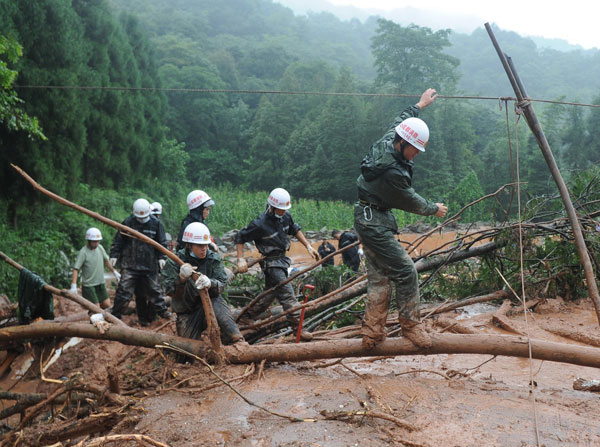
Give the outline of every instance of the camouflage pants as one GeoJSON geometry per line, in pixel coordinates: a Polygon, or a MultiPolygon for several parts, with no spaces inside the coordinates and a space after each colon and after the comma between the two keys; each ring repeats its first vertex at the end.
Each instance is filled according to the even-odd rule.
{"type": "Polygon", "coordinates": [[[122,269],[121,276],[115,295],[114,302],[111,312],[116,318],[121,318],[124,310],[135,292],[136,300],[136,309],[140,322],[151,322],[155,316],[164,314],[167,310],[163,297],[162,289],[158,281],[158,273],[151,273],[128,269],[122,269]]]}
{"type": "MultiPolygon", "coordinates": [[[[253,307],[248,310],[248,314],[252,319],[256,319],[262,312],[266,311],[276,298],[277,298],[285,311],[299,304],[294,292],[292,285],[289,283],[278,288],[257,301],[253,307]]],[[[279,284],[287,279],[288,275],[286,269],[277,267],[268,267],[264,269],[265,281],[265,287],[267,290],[279,284]]],[[[300,310],[286,316],[289,324],[293,328],[298,328],[300,310]]]]}
{"type": "Polygon", "coordinates": [[[417,272],[413,261],[395,237],[398,228],[395,218],[391,211],[385,212],[363,207],[362,205],[356,205],[354,215],[355,221],[354,225],[363,247],[367,262],[368,272],[368,300],[361,333],[377,340],[385,339],[385,326],[391,297],[395,299],[399,313],[399,318],[415,321],[419,321],[418,305],[420,299],[417,272]]]}
{"type": "MultiPolygon", "coordinates": [[[[199,339],[202,332],[207,328],[207,324],[203,307],[201,305],[198,309],[190,313],[178,313],[176,322],[177,334],[182,337],[194,339],[199,339]]],[[[239,329],[233,318],[225,300],[220,296],[211,299],[213,310],[220,329],[222,342],[226,344],[231,344],[233,340],[233,336],[241,336],[239,329]]]]}

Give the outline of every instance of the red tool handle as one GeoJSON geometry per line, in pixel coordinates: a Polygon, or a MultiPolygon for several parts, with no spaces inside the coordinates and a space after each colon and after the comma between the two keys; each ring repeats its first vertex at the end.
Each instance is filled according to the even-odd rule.
{"type": "MultiPolygon", "coordinates": [[[[300,341],[302,329],[305,313],[306,308],[304,306],[301,311],[298,328],[296,339],[296,343],[299,343],[300,341]]],[[[303,304],[307,304],[306,303],[310,295],[314,290],[315,288],[316,287],[310,284],[307,284],[303,286],[304,297],[303,304]],[[306,293],[306,289],[310,289],[308,293],[306,293]]]]}

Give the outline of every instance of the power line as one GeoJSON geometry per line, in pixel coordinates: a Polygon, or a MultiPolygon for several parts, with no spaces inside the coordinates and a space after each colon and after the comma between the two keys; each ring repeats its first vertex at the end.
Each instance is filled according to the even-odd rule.
{"type": "MultiPolygon", "coordinates": [[[[14,85],[13,87],[19,89],[45,89],[68,90],[94,90],[117,91],[152,92],[183,93],[218,93],[241,94],[259,94],[321,96],[332,96],[345,97],[349,96],[358,97],[420,98],[421,94],[379,93],[339,92],[320,92],[298,91],[268,90],[247,90],[225,89],[183,88],[143,87],[99,86],[55,85],[14,85]]],[[[483,100],[506,101],[517,101],[516,97],[466,96],[450,96],[438,95],[439,99],[483,100]]],[[[530,98],[526,98],[528,101],[553,104],[568,105],[595,108],[600,108],[600,105],[552,100],[530,98]]]]}

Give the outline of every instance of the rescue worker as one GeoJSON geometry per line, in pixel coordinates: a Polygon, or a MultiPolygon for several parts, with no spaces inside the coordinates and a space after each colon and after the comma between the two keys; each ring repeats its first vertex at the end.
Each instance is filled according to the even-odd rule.
{"type": "Polygon", "coordinates": [[[420,111],[434,102],[437,97],[436,89],[427,89],[422,95],[418,103],[404,110],[384,136],[372,146],[368,154],[361,163],[361,175],[357,178],[358,198],[354,211],[355,227],[364,249],[368,266],[368,301],[361,330],[363,347],[372,348],[386,338],[385,326],[391,297],[396,300],[403,335],[419,347],[431,347],[431,339],[420,323],[418,277],[414,263],[395,237],[398,229],[397,223],[391,210],[395,208],[421,215],[434,215],[441,218],[446,215],[447,207],[441,203],[433,203],[418,195],[411,186],[412,180],[413,158],[424,151],[430,137],[427,125],[417,117],[420,111]]]}
{"type": "Polygon", "coordinates": [[[227,279],[221,257],[209,249],[210,239],[209,229],[203,223],[193,222],[186,227],[182,239],[185,244],[185,248],[177,252],[177,256],[185,263],[180,267],[172,260],[168,261],[161,275],[161,282],[167,294],[172,296],[171,306],[173,311],[177,313],[177,335],[188,338],[198,339],[207,326],[206,318],[198,290],[208,288],[215,315],[221,331],[221,336],[224,343],[229,344],[244,341],[243,337],[231,314],[229,307],[221,295],[224,290],[227,279]],[[194,271],[200,274],[197,280],[193,282],[192,275],[194,271]]]}
{"type": "MultiPolygon", "coordinates": [[[[141,326],[148,326],[157,315],[163,318],[170,318],[170,314],[162,297],[162,291],[158,281],[159,270],[163,267],[166,261],[166,256],[161,252],[145,242],[131,237],[125,236],[119,231],[116,235],[110,251],[110,262],[113,267],[119,262],[120,264],[122,277],[117,289],[111,314],[120,319],[134,292],[136,296],[136,309],[141,326]]],[[[145,199],[137,199],[133,205],[133,213],[121,223],[154,240],[161,245],[166,246],[165,232],[161,221],[151,216],[150,203],[145,199]]]]}
{"type": "Polygon", "coordinates": [[[70,292],[76,295],[77,291],[77,285],[78,273],[81,272],[82,296],[94,304],[100,304],[100,308],[107,309],[110,305],[110,299],[105,285],[104,272],[104,265],[113,272],[118,282],[120,275],[111,264],[104,248],[100,243],[102,236],[100,230],[92,226],[86,231],[85,238],[87,242],[85,246],[80,250],[73,268],[70,292]]]}
{"type": "MultiPolygon", "coordinates": [[[[291,207],[290,195],[284,188],[275,188],[269,195],[266,211],[238,232],[234,240],[237,245],[237,265],[239,274],[249,271],[244,255],[244,243],[253,241],[257,249],[265,259],[260,262],[265,278],[265,288],[269,289],[279,284],[287,279],[291,260],[285,255],[290,247],[290,236],[294,236],[305,246],[307,251],[315,260],[319,260],[319,255],[309,243],[302,232],[300,226],[296,224],[288,211],[291,207]]],[[[250,319],[254,320],[272,304],[276,297],[285,311],[299,304],[291,284],[287,283],[266,295],[247,310],[247,314],[250,319]]],[[[294,331],[298,329],[300,311],[287,315],[287,320],[294,331]]],[[[312,338],[310,332],[302,331],[302,339],[307,340],[312,338]]]]}
{"type": "MultiPolygon", "coordinates": [[[[324,238],[322,242],[319,246],[317,250],[320,257],[322,259],[329,255],[330,254],[336,251],[334,246],[329,242],[325,239],[324,238]]],[[[322,263],[322,267],[329,266],[333,266],[334,264],[334,259],[333,257],[322,263]]]]}
{"type": "MultiPolygon", "coordinates": [[[[211,208],[215,203],[207,193],[201,190],[194,190],[189,193],[187,197],[186,202],[189,212],[183,220],[182,222],[177,240],[177,251],[185,248],[185,244],[183,241],[183,233],[189,224],[195,222],[206,223],[205,221],[209,216],[211,208]]],[[[217,252],[216,245],[211,248],[217,252]]]]}
{"type": "Polygon", "coordinates": [[[162,214],[162,205],[158,202],[154,202],[150,205],[151,207],[151,214],[157,218],[160,219],[160,217],[162,214]]]}
{"type": "MultiPolygon", "coordinates": [[[[358,247],[355,246],[348,249],[342,253],[343,263],[355,272],[358,272],[360,264],[360,259],[358,247]]],[[[357,241],[358,241],[358,237],[353,233],[348,231],[332,230],[332,237],[338,240],[338,250],[343,248],[357,241]]]]}

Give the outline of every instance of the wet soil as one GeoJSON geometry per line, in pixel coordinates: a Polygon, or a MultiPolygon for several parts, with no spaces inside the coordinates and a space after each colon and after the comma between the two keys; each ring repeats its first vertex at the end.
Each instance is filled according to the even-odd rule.
{"type": "MultiPolygon", "coordinates": [[[[537,360],[479,355],[400,356],[392,358],[351,358],[337,363],[331,360],[294,363],[273,363],[262,366],[230,365],[215,367],[216,373],[228,380],[249,401],[280,414],[312,421],[296,422],[275,416],[247,403],[229,388],[216,385],[217,379],[204,366],[175,363],[170,355],[161,355],[154,350],[95,340],[84,340],[67,350],[44,373],[45,379],[57,379],[79,374],[87,381],[106,387],[108,369],[112,364],[118,368],[122,393],[135,400],[135,405],[128,410],[129,423],[107,428],[106,434],[142,434],[173,447],[195,446],[288,447],[407,446],[491,447],[518,446],[600,446],[600,396],[596,393],[572,390],[575,378],[600,379],[600,369],[537,360]],[[413,427],[412,431],[383,418],[360,415],[344,420],[326,420],[322,412],[355,412],[364,410],[398,418],[413,427]]],[[[564,343],[580,344],[544,330],[549,326],[600,336],[594,309],[590,300],[566,303],[559,299],[550,299],[536,307],[524,320],[523,313],[509,316],[512,326],[534,338],[564,343]]],[[[36,359],[23,377],[17,375],[18,366],[27,364],[28,357],[50,357],[50,345],[29,348],[14,361],[13,365],[0,381],[0,389],[18,392],[51,392],[57,385],[41,380],[39,364],[36,359]]],[[[511,335],[492,324],[492,316],[498,306],[486,304],[442,315],[481,333],[511,335]]],[[[57,300],[57,313],[67,315],[81,312],[74,303],[57,300]]],[[[174,333],[174,323],[161,320],[146,329],[174,333]]],[[[129,325],[139,327],[134,314],[123,317],[129,325]]],[[[18,425],[19,415],[3,420],[10,426],[18,425]]],[[[13,404],[8,401],[2,401],[2,409],[13,404]]],[[[7,354],[0,351],[0,365],[7,354]]]]}
{"type": "MultiPolygon", "coordinates": [[[[231,390],[223,386],[205,390],[217,380],[200,365],[176,364],[167,356],[165,361],[151,349],[135,348],[123,362],[118,361],[132,348],[116,343],[83,339],[79,344],[68,349],[45,373],[46,378],[57,379],[78,372],[91,382],[105,385],[108,365],[118,363],[123,388],[133,390],[137,409],[129,425],[120,427],[117,433],[140,433],[171,446],[411,446],[600,446],[600,400],[597,393],[572,390],[575,378],[600,379],[598,369],[544,361],[480,355],[448,355],[412,356],[378,359],[345,359],[342,364],[329,361],[268,364],[259,378],[258,367],[242,382],[234,381],[235,388],[251,401],[272,411],[299,418],[315,418],[316,422],[294,422],[274,416],[246,403],[231,390]],[[324,420],[321,411],[355,412],[365,409],[397,417],[414,426],[411,432],[385,419],[357,416],[348,421],[324,420]],[[177,385],[184,378],[192,378],[183,384],[177,385]]],[[[543,325],[574,327],[585,333],[599,333],[593,307],[589,300],[566,304],[559,300],[549,300],[524,322],[522,315],[509,317],[514,326],[529,332],[531,337],[566,343],[576,343],[544,331],[543,325]]],[[[41,381],[35,364],[19,382],[12,369],[0,383],[1,389],[19,392],[49,392],[57,385],[41,381]]],[[[462,312],[446,315],[485,333],[506,334],[491,324],[491,313],[469,315],[462,312]]],[[[217,373],[227,379],[243,376],[246,365],[230,365],[217,368],[217,373]]],[[[9,425],[16,424],[18,415],[6,420],[9,425]]],[[[129,323],[135,326],[135,317],[129,317],[129,323]]],[[[151,330],[165,322],[154,322],[151,330]]],[[[163,331],[174,331],[171,323],[163,331]]],[[[44,358],[50,354],[47,347],[44,358]]]]}

